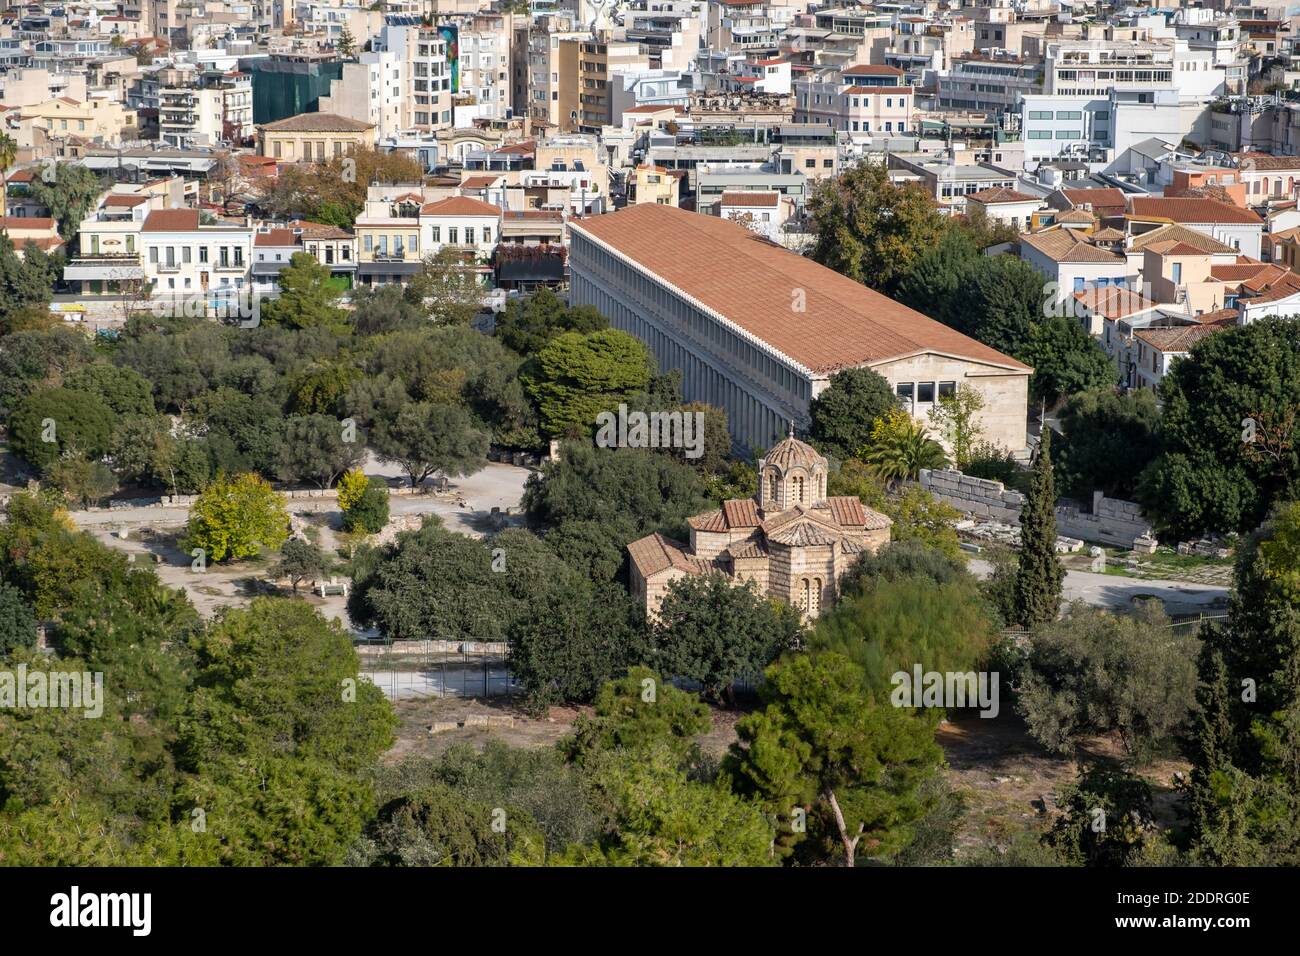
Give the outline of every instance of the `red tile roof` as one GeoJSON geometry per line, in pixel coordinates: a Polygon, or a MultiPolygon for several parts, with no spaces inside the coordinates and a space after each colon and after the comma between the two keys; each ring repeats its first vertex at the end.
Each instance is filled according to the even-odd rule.
{"type": "Polygon", "coordinates": [[[901,69],[885,65],[871,64],[856,64],[845,68],[841,71],[842,75],[857,76],[902,76],[903,72],[901,69]]]}
{"type": "Polygon", "coordinates": [[[148,215],[142,227],[143,232],[166,232],[193,231],[198,229],[200,220],[200,212],[195,209],[177,209],[173,210],[155,210],[148,215]]]}
{"type": "Polygon", "coordinates": [[[570,229],[611,248],[742,330],[816,374],[930,352],[951,355],[1027,374],[1030,370],[1026,365],[829,269],[781,247],[732,222],[658,204],[638,204],[616,212],[569,222],[570,229]],[[797,294],[803,309],[797,312],[791,306],[797,294]]]}
{"type": "Polygon", "coordinates": [[[499,216],[502,211],[500,207],[469,197],[456,196],[423,205],[420,211],[421,216],[448,216],[453,217],[472,216],[476,217],[493,216],[499,216]]]}
{"type": "Polygon", "coordinates": [[[1209,223],[1262,224],[1260,217],[1250,210],[1213,199],[1180,197],[1176,198],[1156,197],[1134,197],[1130,200],[1133,217],[1165,219],[1180,223],[1209,223]]]}
{"type": "Polygon", "coordinates": [[[777,207],[779,198],[776,192],[723,191],[719,204],[727,206],[752,207],[777,207]]]}

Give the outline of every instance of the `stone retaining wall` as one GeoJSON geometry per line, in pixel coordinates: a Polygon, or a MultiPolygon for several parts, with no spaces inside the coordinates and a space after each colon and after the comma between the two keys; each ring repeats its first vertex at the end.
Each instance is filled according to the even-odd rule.
{"type": "MultiPolygon", "coordinates": [[[[1058,535],[1120,547],[1147,550],[1154,548],[1155,540],[1151,523],[1144,517],[1138,504],[1127,500],[1107,498],[1099,490],[1093,495],[1092,514],[1086,513],[1076,503],[1062,498],[1055,508],[1058,535]]],[[[1023,494],[1009,490],[1000,482],[972,477],[955,470],[924,470],[920,472],[920,485],[941,500],[968,515],[1018,526],[1025,498],[1023,494]]]]}
{"type": "Polygon", "coordinates": [[[921,469],[920,474],[920,485],[941,500],[964,513],[1016,525],[1020,524],[1020,513],[1024,503],[1024,497],[1021,493],[1006,489],[1002,482],[972,477],[951,469],[939,470],[921,469]]]}

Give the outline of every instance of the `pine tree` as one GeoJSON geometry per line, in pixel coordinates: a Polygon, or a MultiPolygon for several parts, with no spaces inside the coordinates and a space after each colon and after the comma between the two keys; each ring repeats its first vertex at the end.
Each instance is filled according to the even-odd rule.
{"type": "Polygon", "coordinates": [[[1057,535],[1054,508],[1056,499],[1050,451],[1051,429],[1044,428],[1037,458],[1034,465],[1031,484],[1021,516],[1021,545],[1015,584],[1015,603],[1021,624],[1030,628],[1056,620],[1061,600],[1064,571],[1057,558],[1055,548],[1057,535]]]}
{"type": "Polygon", "coordinates": [[[347,26],[345,24],[341,31],[337,47],[340,57],[346,61],[354,59],[356,54],[354,38],[347,26]]]}

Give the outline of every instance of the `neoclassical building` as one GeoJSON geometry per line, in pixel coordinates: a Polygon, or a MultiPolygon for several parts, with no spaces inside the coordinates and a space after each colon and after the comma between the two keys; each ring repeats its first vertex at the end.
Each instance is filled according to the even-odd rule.
{"type": "Polygon", "coordinates": [[[736,584],[754,581],[758,591],[799,607],[810,620],[835,601],[841,577],[865,550],[873,552],[890,540],[891,518],[865,507],[856,496],[826,497],[828,462],[810,446],[790,436],[776,445],[758,462],[758,492],[754,498],[725,500],[722,508],[689,518],[690,541],[687,545],[656,533],[629,544],[631,593],[645,603],[647,617],[656,617],[669,583],[684,576],[720,573],[736,584]]]}

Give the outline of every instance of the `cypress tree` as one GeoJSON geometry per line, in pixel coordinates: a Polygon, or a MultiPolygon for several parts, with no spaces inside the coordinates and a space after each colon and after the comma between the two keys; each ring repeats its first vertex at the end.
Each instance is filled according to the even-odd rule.
{"type": "Polygon", "coordinates": [[[1021,545],[1015,582],[1015,605],[1020,623],[1028,629],[1053,621],[1057,618],[1061,600],[1064,571],[1057,558],[1055,547],[1057,535],[1054,508],[1056,499],[1050,453],[1051,430],[1045,427],[1033,471],[1032,480],[1021,515],[1021,545]]]}

